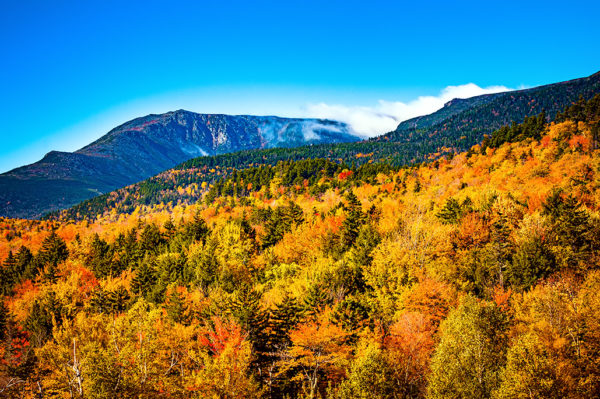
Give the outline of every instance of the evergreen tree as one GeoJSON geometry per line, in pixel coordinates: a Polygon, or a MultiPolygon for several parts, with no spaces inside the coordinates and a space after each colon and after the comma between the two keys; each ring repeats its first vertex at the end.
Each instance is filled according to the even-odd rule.
{"type": "Polygon", "coordinates": [[[457,199],[449,198],[446,202],[444,206],[436,215],[443,223],[448,224],[457,224],[463,216],[464,211],[457,199]]]}
{"type": "Polygon", "coordinates": [[[140,236],[140,248],[143,253],[147,253],[156,254],[160,253],[162,247],[166,242],[166,241],[159,229],[155,224],[151,223],[145,226],[140,236]]]}
{"type": "Polygon", "coordinates": [[[159,256],[156,261],[159,282],[166,287],[168,285],[172,283],[177,283],[181,285],[186,285],[190,283],[193,277],[191,273],[186,266],[186,259],[184,254],[171,253],[167,253],[159,256]]]}
{"type": "Polygon", "coordinates": [[[128,308],[130,297],[129,293],[124,287],[120,286],[113,291],[108,292],[106,299],[108,307],[112,310],[113,313],[120,313],[124,311],[128,308]]]}
{"type": "Polygon", "coordinates": [[[52,337],[52,332],[54,325],[60,326],[62,323],[62,315],[63,311],[62,306],[57,299],[55,293],[51,291],[42,299],[34,302],[31,310],[24,324],[27,331],[29,331],[32,336],[32,341],[35,346],[42,346],[46,341],[52,337]]]}
{"type": "Polygon", "coordinates": [[[307,316],[312,317],[316,316],[319,312],[325,308],[325,306],[331,303],[330,293],[323,283],[316,282],[310,285],[309,285],[306,293],[304,299],[304,312],[307,316]]]}
{"type": "Polygon", "coordinates": [[[0,268],[0,295],[7,295],[11,293],[12,289],[18,278],[16,267],[17,263],[16,259],[13,255],[12,251],[9,251],[9,253],[3,264],[0,268]]]}
{"type": "Polygon", "coordinates": [[[63,239],[58,236],[54,229],[50,235],[43,240],[41,249],[38,254],[39,259],[46,265],[51,265],[55,266],[64,261],[68,258],[69,252],[67,248],[66,244],[63,239]]]}
{"type": "Polygon", "coordinates": [[[270,247],[280,241],[287,232],[291,231],[292,227],[298,225],[304,221],[303,209],[291,200],[286,206],[281,206],[272,211],[269,218],[266,222],[265,227],[266,233],[262,240],[263,242],[263,248],[270,247]]]}
{"type": "Polygon", "coordinates": [[[167,313],[174,322],[184,324],[188,324],[189,320],[187,316],[188,311],[188,307],[182,294],[175,289],[171,291],[168,297],[166,308],[167,313]]]}
{"type": "Polygon", "coordinates": [[[102,289],[97,289],[93,294],[90,300],[90,304],[93,310],[98,313],[110,313],[110,307],[108,297],[108,292],[102,289]]]}
{"type": "Polygon", "coordinates": [[[241,289],[237,290],[234,294],[228,305],[229,310],[235,319],[249,335],[249,338],[256,352],[264,351],[266,341],[265,328],[267,324],[268,313],[262,309],[261,302],[262,295],[257,291],[246,285],[244,285],[241,289]]]}
{"type": "Polygon", "coordinates": [[[361,203],[353,192],[349,191],[346,197],[346,204],[344,208],[345,209],[346,217],[342,224],[340,236],[340,243],[343,250],[346,250],[352,247],[359,234],[364,218],[361,203]]]}
{"type": "Polygon", "coordinates": [[[204,220],[197,212],[192,219],[192,220],[184,225],[184,234],[186,238],[192,241],[205,241],[209,234],[210,230],[204,220]]]}
{"type": "Polygon", "coordinates": [[[31,251],[25,246],[21,246],[18,251],[16,255],[15,276],[16,279],[15,282],[28,279],[34,279],[38,271],[38,263],[34,257],[31,251]]]}
{"type": "Polygon", "coordinates": [[[216,248],[218,244],[216,240],[210,239],[206,243],[201,252],[195,256],[189,258],[189,265],[188,265],[193,274],[193,279],[198,286],[205,290],[216,280],[219,267],[219,262],[216,253],[216,248]]]}
{"type": "Polygon", "coordinates": [[[591,249],[593,230],[591,226],[589,214],[583,209],[578,201],[571,195],[564,197],[559,190],[555,190],[548,198],[543,206],[543,213],[551,218],[551,244],[554,248],[553,251],[559,265],[563,267],[576,267],[588,259],[591,249]]]}
{"type": "Polygon", "coordinates": [[[294,297],[290,296],[286,291],[282,299],[271,312],[269,322],[271,332],[270,345],[275,351],[285,349],[290,343],[289,333],[301,320],[304,313],[304,309],[294,297]]]}
{"type": "Polygon", "coordinates": [[[176,227],[173,222],[172,218],[170,218],[164,223],[163,227],[165,231],[165,236],[167,240],[171,240],[174,236],[176,231],[176,227]]]}
{"type": "Polygon", "coordinates": [[[90,245],[90,249],[85,259],[86,263],[95,274],[99,278],[115,275],[117,271],[112,262],[113,255],[113,251],[106,241],[103,240],[95,233],[93,239],[90,245]]]}
{"type": "Polygon", "coordinates": [[[369,223],[361,228],[359,234],[353,247],[349,253],[349,260],[354,265],[361,268],[371,264],[372,260],[371,253],[380,242],[381,241],[381,237],[377,230],[372,227],[369,223]]]}
{"type": "Polygon", "coordinates": [[[156,271],[152,264],[150,258],[145,258],[140,264],[136,270],[135,275],[132,280],[131,285],[133,292],[144,297],[144,298],[148,299],[153,291],[158,280],[156,271]]]}
{"type": "Polygon", "coordinates": [[[521,289],[525,289],[530,287],[540,279],[546,277],[556,270],[556,261],[554,255],[544,240],[540,236],[535,236],[521,245],[516,251],[508,270],[508,277],[511,284],[517,288],[521,289]]]}
{"type": "Polygon", "coordinates": [[[0,342],[4,340],[6,338],[9,319],[9,312],[4,303],[4,298],[0,298],[0,342]]]}

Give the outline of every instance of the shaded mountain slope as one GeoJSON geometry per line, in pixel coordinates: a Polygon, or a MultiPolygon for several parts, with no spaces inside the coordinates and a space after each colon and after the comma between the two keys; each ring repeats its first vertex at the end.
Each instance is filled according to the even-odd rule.
{"type": "Polygon", "coordinates": [[[159,115],[150,115],[130,121],[112,130],[100,139],[73,153],[53,151],[36,163],[15,169],[0,175],[0,216],[23,217],[38,217],[46,212],[65,208],[92,197],[147,178],[191,158],[206,155],[214,155],[253,148],[291,147],[308,144],[349,142],[358,140],[345,124],[326,120],[281,118],[269,116],[238,116],[199,114],[180,110],[159,115]]]}
{"type": "Polygon", "coordinates": [[[553,120],[554,116],[570,104],[582,97],[587,100],[600,91],[600,71],[588,77],[522,90],[478,96],[466,99],[455,99],[449,102],[440,110],[429,115],[414,118],[400,123],[396,130],[372,139],[376,141],[389,141],[415,144],[421,142],[435,142],[438,147],[452,147],[463,151],[483,139],[484,134],[489,134],[503,126],[514,122],[522,122],[525,117],[539,114],[544,110],[549,120],[553,120]]]}

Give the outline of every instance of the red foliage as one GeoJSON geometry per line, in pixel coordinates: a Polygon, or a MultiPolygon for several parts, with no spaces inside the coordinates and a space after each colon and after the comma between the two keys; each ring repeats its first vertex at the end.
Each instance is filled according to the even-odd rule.
{"type": "Polygon", "coordinates": [[[348,177],[352,176],[353,172],[349,170],[345,170],[341,172],[340,172],[338,176],[338,180],[343,181],[347,179],[348,177]]]}
{"type": "Polygon", "coordinates": [[[224,319],[214,316],[212,320],[213,327],[208,327],[205,333],[199,336],[199,341],[201,345],[209,349],[213,353],[218,356],[228,347],[232,347],[236,351],[240,349],[243,342],[245,341],[246,335],[240,326],[232,320],[228,319],[224,319]]]}

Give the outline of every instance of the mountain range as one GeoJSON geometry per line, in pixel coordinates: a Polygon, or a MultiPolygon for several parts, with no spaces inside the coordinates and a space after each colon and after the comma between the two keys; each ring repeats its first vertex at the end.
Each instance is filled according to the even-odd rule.
{"type": "Polygon", "coordinates": [[[412,143],[423,141],[428,142],[434,141],[438,146],[458,147],[457,150],[465,150],[482,140],[484,134],[489,134],[503,126],[515,122],[519,123],[529,116],[536,115],[544,111],[549,121],[553,120],[556,113],[562,111],[565,107],[582,97],[587,100],[600,91],[600,71],[591,76],[532,88],[477,96],[465,99],[454,99],[445,104],[443,108],[431,114],[410,119],[399,124],[395,130],[372,139],[376,141],[384,141],[412,143]]]}
{"type": "Polygon", "coordinates": [[[397,166],[417,163],[433,159],[447,153],[467,150],[500,127],[544,111],[548,121],[552,121],[557,113],[580,98],[588,99],[600,92],[600,71],[588,77],[527,89],[452,100],[436,112],[402,122],[395,130],[369,140],[359,141],[348,126],[340,122],[309,119],[290,119],[273,117],[213,115],[198,114],[182,110],[159,115],[149,115],[123,124],[91,144],[73,153],[51,152],[38,162],[0,175],[0,216],[37,218],[45,213],[66,208],[87,200],[69,214],[103,212],[107,198],[136,198],[128,202],[131,207],[166,200],[155,195],[158,191],[167,192],[178,184],[177,178],[188,184],[194,181],[213,182],[225,173],[259,164],[273,165],[280,161],[313,158],[327,158],[348,163],[384,162],[397,166]],[[175,166],[180,172],[175,179],[172,173],[158,174],[175,166]],[[102,194],[140,181],[109,196],[102,194]],[[147,181],[142,181],[151,176],[156,176],[147,181]]]}
{"type": "Polygon", "coordinates": [[[38,217],[47,212],[68,207],[87,199],[145,179],[191,158],[258,148],[288,147],[312,144],[350,142],[360,140],[345,123],[326,120],[285,118],[270,116],[236,116],[216,114],[200,114],[181,110],[158,115],[150,115],[132,120],[115,128],[94,142],[74,152],[52,151],[38,162],[12,170],[0,176],[0,216],[21,217],[27,218],[38,217]]]}

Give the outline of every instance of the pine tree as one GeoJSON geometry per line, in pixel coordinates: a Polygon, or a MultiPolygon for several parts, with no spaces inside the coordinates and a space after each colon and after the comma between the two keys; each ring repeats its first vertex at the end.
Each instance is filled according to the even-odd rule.
{"type": "Polygon", "coordinates": [[[132,280],[131,285],[133,292],[146,298],[149,298],[149,296],[152,292],[157,282],[157,274],[149,258],[145,258],[140,264],[136,270],[136,274],[132,280]]]}
{"type": "Polygon", "coordinates": [[[113,256],[113,251],[107,242],[102,239],[95,233],[93,239],[90,245],[90,250],[86,257],[86,262],[90,269],[95,273],[97,277],[101,278],[109,276],[114,276],[117,272],[116,268],[113,268],[112,260],[113,256]]]}
{"type": "Polygon", "coordinates": [[[188,307],[186,303],[182,294],[175,289],[169,294],[166,306],[167,313],[174,322],[184,324],[188,324],[189,321],[187,315],[188,311],[188,307]]]}
{"type": "Polygon", "coordinates": [[[121,233],[117,236],[113,245],[115,256],[116,269],[121,270],[126,270],[129,266],[134,266],[143,259],[144,254],[143,254],[137,241],[137,230],[133,227],[125,235],[121,233]]]}
{"type": "Polygon", "coordinates": [[[313,317],[317,315],[327,305],[331,303],[331,300],[329,290],[321,283],[312,283],[308,288],[304,298],[304,312],[306,316],[313,317]]]}
{"type": "Polygon", "coordinates": [[[557,248],[554,250],[558,262],[564,267],[575,267],[588,258],[591,248],[593,230],[591,227],[589,214],[583,209],[578,201],[571,195],[564,197],[560,191],[556,189],[548,198],[543,206],[543,213],[550,217],[552,226],[551,233],[551,244],[557,248]]]}
{"type": "Polygon", "coordinates": [[[269,324],[271,332],[270,345],[274,350],[281,350],[285,348],[290,344],[289,333],[301,320],[303,316],[304,310],[303,308],[294,297],[290,296],[286,291],[282,299],[271,312],[269,320],[269,324]]]}
{"type": "Polygon", "coordinates": [[[265,331],[268,319],[268,313],[262,309],[261,302],[262,294],[248,286],[244,285],[240,290],[236,291],[228,305],[229,310],[241,327],[248,332],[248,337],[253,347],[254,353],[261,353],[265,351],[268,338],[265,331]]]}
{"type": "Polygon", "coordinates": [[[52,337],[52,330],[55,324],[59,327],[62,323],[62,306],[57,299],[55,293],[51,291],[41,300],[36,300],[33,305],[31,310],[24,324],[27,331],[29,331],[32,335],[34,345],[38,346],[42,346],[48,339],[52,337]]]}
{"type": "Polygon", "coordinates": [[[126,310],[128,306],[128,304],[130,297],[129,293],[124,287],[120,286],[113,291],[108,292],[107,298],[107,304],[114,313],[120,313],[126,310]]]}
{"type": "Polygon", "coordinates": [[[90,303],[91,307],[93,308],[95,312],[100,313],[106,313],[110,312],[110,307],[108,299],[108,292],[102,289],[99,289],[93,293],[90,303]]]}
{"type": "Polygon", "coordinates": [[[38,263],[29,249],[25,246],[21,246],[18,251],[16,255],[16,262],[15,270],[16,282],[23,280],[30,279],[34,279],[34,278],[38,271],[38,263]]]}
{"type": "Polygon", "coordinates": [[[370,225],[366,225],[361,228],[359,234],[353,247],[349,253],[349,259],[352,264],[361,268],[372,263],[372,258],[371,253],[380,242],[381,238],[380,234],[370,225]]]}
{"type": "Polygon", "coordinates": [[[6,337],[7,330],[9,319],[9,312],[5,305],[4,306],[4,302],[3,298],[0,298],[0,341],[3,341],[6,337]]]}
{"type": "Polygon", "coordinates": [[[347,202],[345,207],[346,217],[342,224],[340,239],[341,246],[343,250],[349,249],[354,243],[358,236],[364,217],[361,203],[358,199],[355,194],[350,191],[346,196],[346,200],[347,202]]]}
{"type": "Polygon", "coordinates": [[[463,216],[463,209],[460,204],[457,200],[453,198],[449,198],[446,202],[444,206],[436,215],[443,223],[448,224],[457,224],[463,216]]]}
{"type": "Polygon", "coordinates": [[[16,269],[17,261],[13,254],[10,250],[9,253],[2,266],[0,269],[0,295],[7,295],[11,293],[12,289],[17,280],[16,269]]]}
{"type": "Polygon", "coordinates": [[[68,258],[69,252],[67,248],[66,244],[63,239],[58,236],[54,229],[50,235],[43,240],[41,248],[38,255],[43,264],[55,266],[64,261],[68,258]]]}
{"type": "Polygon", "coordinates": [[[210,230],[204,220],[199,213],[196,213],[190,222],[186,223],[184,227],[184,234],[187,239],[194,241],[205,241],[209,234],[210,230]]]}
{"type": "Polygon", "coordinates": [[[169,240],[173,238],[175,234],[176,230],[176,227],[173,222],[172,218],[170,218],[164,223],[163,227],[165,230],[165,236],[167,240],[169,240]]]}

